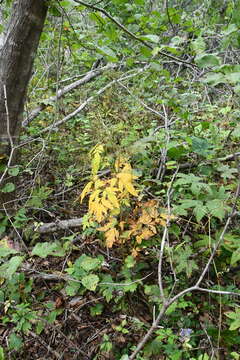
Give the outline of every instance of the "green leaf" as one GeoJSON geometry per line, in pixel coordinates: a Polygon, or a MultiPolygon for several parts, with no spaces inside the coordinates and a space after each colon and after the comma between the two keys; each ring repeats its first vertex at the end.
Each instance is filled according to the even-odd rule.
{"type": "Polygon", "coordinates": [[[119,359],[122,360],[129,360],[129,356],[125,354],[126,355],[124,355],[119,359]]]}
{"type": "Polygon", "coordinates": [[[224,217],[227,210],[227,209],[224,202],[220,200],[216,199],[209,201],[206,204],[207,207],[211,215],[216,217],[220,219],[221,220],[223,220],[224,217]]]}
{"type": "Polygon", "coordinates": [[[73,0],[64,0],[62,1],[61,2],[61,7],[64,7],[68,9],[69,8],[73,6],[78,6],[80,5],[73,0]]]}
{"type": "Polygon", "coordinates": [[[73,281],[69,281],[67,286],[65,288],[66,294],[69,296],[73,296],[77,294],[80,288],[80,284],[77,282],[73,281]]]}
{"type": "Polygon", "coordinates": [[[32,207],[36,207],[40,208],[43,207],[43,200],[46,200],[53,190],[46,186],[42,186],[33,190],[32,196],[28,202],[27,200],[27,206],[32,207]]]}
{"type": "Polygon", "coordinates": [[[213,54],[209,54],[203,53],[198,55],[195,60],[198,66],[202,68],[218,66],[221,64],[221,59],[217,56],[213,54]]]}
{"type": "Polygon", "coordinates": [[[234,84],[240,83],[240,72],[235,72],[225,75],[226,80],[228,80],[231,84],[236,85],[234,84]]]}
{"type": "Polygon", "coordinates": [[[11,248],[5,247],[1,247],[0,245],[0,258],[2,257],[6,257],[12,254],[15,254],[19,252],[19,251],[16,250],[11,248]]]}
{"type": "Polygon", "coordinates": [[[20,171],[19,167],[15,167],[8,169],[8,174],[11,176],[17,176],[18,175],[20,171]]]}
{"type": "Polygon", "coordinates": [[[153,42],[156,43],[158,43],[160,38],[159,37],[159,36],[152,34],[146,34],[148,35],[144,35],[140,36],[140,39],[153,42]]]}
{"type": "Polygon", "coordinates": [[[240,125],[238,125],[234,130],[232,134],[232,136],[237,137],[235,138],[239,138],[240,136],[240,125]]]}
{"type": "Polygon", "coordinates": [[[131,268],[135,266],[136,262],[136,261],[133,256],[129,255],[130,256],[127,256],[125,260],[125,264],[127,268],[131,268]]]}
{"type": "Polygon", "coordinates": [[[190,199],[185,199],[187,200],[182,200],[181,203],[181,208],[186,209],[187,209],[197,206],[198,202],[198,200],[190,199]]]}
{"type": "Polygon", "coordinates": [[[99,47],[95,48],[97,49],[99,53],[108,57],[110,61],[114,61],[114,62],[118,61],[118,57],[117,56],[113,50],[106,46],[102,46],[104,47],[99,47]]]}
{"type": "Polygon", "coordinates": [[[237,250],[232,253],[231,260],[230,262],[231,266],[235,265],[240,259],[240,248],[237,249],[237,250]]]}
{"type": "Polygon", "coordinates": [[[196,217],[197,222],[199,223],[202,219],[207,213],[207,207],[202,205],[204,204],[200,201],[199,201],[197,205],[196,207],[195,205],[193,212],[196,217]]]}
{"type": "Polygon", "coordinates": [[[36,255],[42,258],[46,258],[48,255],[57,256],[64,256],[65,254],[65,250],[64,250],[59,242],[55,242],[51,243],[47,242],[42,242],[44,243],[37,243],[34,247],[32,251],[32,255],[36,255]]]}
{"type": "Polygon", "coordinates": [[[206,47],[205,41],[204,41],[203,37],[199,36],[199,37],[191,42],[191,46],[193,50],[196,54],[200,54],[200,53],[204,52],[204,51],[206,47]]]}
{"type": "Polygon", "coordinates": [[[238,28],[236,24],[230,24],[227,28],[226,30],[222,31],[223,36],[224,35],[228,35],[227,36],[233,33],[233,32],[237,32],[238,30],[238,28]]]}
{"type": "Polygon", "coordinates": [[[193,136],[192,138],[191,136],[192,144],[192,150],[193,152],[205,157],[209,154],[209,151],[212,146],[206,139],[198,137],[193,136]]]}
{"type": "Polygon", "coordinates": [[[5,184],[3,188],[2,187],[1,192],[5,193],[9,193],[14,191],[15,189],[15,185],[12,183],[8,183],[6,184],[5,184]]]}
{"type": "Polygon", "coordinates": [[[221,177],[225,180],[230,179],[234,179],[236,176],[237,171],[238,173],[237,169],[233,168],[230,168],[229,165],[223,165],[223,164],[216,169],[220,172],[221,172],[221,177]]]}
{"type": "Polygon", "coordinates": [[[21,264],[23,262],[24,258],[23,256],[14,256],[8,261],[2,265],[0,267],[0,277],[7,279],[11,279],[13,275],[21,264]]]}
{"type": "Polygon", "coordinates": [[[77,265],[82,267],[87,272],[95,269],[98,268],[101,263],[99,259],[90,257],[84,254],[78,259],[77,265]]]}
{"type": "Polygon", "coordinates": [[[186,272],[185,273],[189,279],[193,271],[198,269],[198,266],[194,260],[189,258],[192,256],[192,248],[188,245],[186,245],[186,246],[182,248],[178,248],[173,254],[173,258],[175,263],[176,263],[176,267],[175,269],[176,273],[186,272]]]}
{"type": "Polygon", "coordinates": [[[227,81],[224,74],[219,73],[213,73],[206,75],[202,80],[203,83],[206,83],[210,85],[215,86],[222,83],[227,83],[227,81]]]}
{"type": "Polygon", "coordinates": [[[18,350],[22,347],[23,343],[22,338],[19,336],[15,334],[17,333],[12,333],[9,338],[9,348],[12,350],[18,350]]]}
{"type": "Polygon", "coordinates": [[[90,308],[90,312],[91,316],[94,316],[101,315],[104,307],[103,304],[96,304],[95,306],[90,308]]]}
{"type": "Polygon", "coordinates": [[[1,345],[0,347],[0,360],[4,360],[5,359],[3,347],[1,345]]]}
{"type": "Polygon", "coordinates": [[[235,311],[236,312],[226,312],[225,315],[229,318],[233,320],[235,321],[232,321],[229,329],[230,330],[232,331],[237,329],[240,328],[240,308],[236,308],[235,311]]]}
{"type": "Polygon", "coordinates": [[[83,277],[81,281],[83,286],[87,289],[91,291],[95,291],[98,283],[99,281],[99,277],[97,275],[93,274],[91,274],[87,275],[88,276],[83,277]]]}

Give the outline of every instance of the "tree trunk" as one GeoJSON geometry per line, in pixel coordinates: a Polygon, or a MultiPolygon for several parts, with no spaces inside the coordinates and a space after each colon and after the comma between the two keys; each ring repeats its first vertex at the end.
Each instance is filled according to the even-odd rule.
{"type": "MultiPolygon", "coordinates": [[[[35,57],[47,12],[47,3],[43,0],[15,0],[12,7],[12,13],[1,50],[0,59],[0,159],[4,157],[7,159],[11,151],[12,146],[17,144],[21,127],[24,104],[28,83],[31,75],[33,62],[35,57]]],[[[0,209],[2,208],[3,200],[0,193],[0,209]]],[[[16,153],[14,157],[16,160],[16,153]]]]}

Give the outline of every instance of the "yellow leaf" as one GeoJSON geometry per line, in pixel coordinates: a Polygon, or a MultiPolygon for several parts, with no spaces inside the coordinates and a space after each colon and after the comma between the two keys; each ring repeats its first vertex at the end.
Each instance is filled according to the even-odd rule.
{"type": "Polygon", "coordinates": [[[103,226],[98,228],[97,230],[100,231],[104,231],[105,232],[109,230],[109,229],[113,227],[113,222],[109,222],[103,226]]]}
{"type": "Polygon", "coordinates": [[[160,218],[159,218],[157,222],[159,224],[164,227],[166,226],[166,221],[160,218]]]}
{"type": "Polygon", "coordinates": [[[99,144],[96,145],[92,148],[90,152],[90,156],[93,156],[97,153],[101,154],[104,150],[104,149],[103,145],[99,144]]]}
{"type": "Polygon", "coordinates": [[[138,220],[139,223],[146,224],[150,224],[152,221],[152,217],[147,214],[147,212],[143,211],[143,213],[138,220]]]}
{"type": "Polygon", "coordinates": [[[110,193],[115,193],[119,192],[119,189],[116,187],[107,187],[109,188],[105,188],[107,189],[105,190],[107,194],[110,193]]]}
{"type": "Polygon", "coordinates": [[[115,168],[118,173],[120,169],[126,164],[127,160],[125,158],[121,157],[119,157],[115,162],[115,168]]]}
{"type": "Polygon", "coordinates": [[[106,241],[106,246],[109,248],[111,248],[115,242],[117,242],[119,238],[119,232],[115,229],[117,228],[113,228],[109,230],[105,233],[106,241]]]}
{"type": "Polygon", "coordinates": [[[92,174],[95,175],[96,175],[100,167],[101,159],[101,154],[102,154],[104,150],[103,145],[97,144],[90,152],[90,156],[93,157],[92,160],[92,174]]]}
{"type": "Polygon", "coordinates": [[[120,213],[120,208],[113,208],[115,209],[111,210],[110,214],[112,215],[110,216],[115,216],[115,217],[119,215],[120,213]]]}
{"type": "Polygon", "coordinates": [[[92,181],[91,181],[87,183],[82,192],[80,196],[80,201],[82,202],[85,197],[90,191],[92,187],[93,183],[92,181]]]}
{"type": "Polygon", "coordinates": [[[98,201],[99,201],[99,198],[100,190],[95,190],[97,191],[92,192],[89,198],[89,208],[93,202],[98,201]]]}
{"type": "Polygon", "coordinates": [[[103,205],[107,208],[111,210],[115,209],[114,208],[113,204],[111,202],[104,198],[102,198],[102,201],[101,201],[103,205]]]}
{"type": "Polygon", "coordinates": [[[104,182],[102,180],[98,179],[97,178],[94,184],[94,188],[97,189],[98,189],[104,186],[104,182]]]}
{"type": "Polygon", "coordinates": [[[131,174],[131,168],[127,167],[127,165],[126,165],[121,173],[117,174],[117,176],[119,180],[119,188],[122,192],[123,188],[124,187],[128,192],[134,196],[138,196],[138,192],[135,189],[132,183],[135,177],[131,174]]]}
{"type": "Polygon", "coordinates": [[[139,248],[133,248],[131,254],[135,259],[137,257],[140,250],[139,248]]]}
{"type": "Polygon", "coordinates": [[[144,238],[142,235],[138,235],[137,237],[136,235],[136,240],[138,244],[142,244],[141,243],[144,238]]]}
{"type": "Polygon", "coordinates": [[[115,187],[113,186],[115,186],[117,182],[117,178],[115,177],[113,178],[111,178],[110,181],[110,187],[113,188],[115,187]]]}
{"type": "Polygon", "coordinates": [[[99,169],[101,160],[101,157],[99,153],[97,153],[94,155],[94,159],[93,157],[91,165],[92,167],[92,174],[95,175],[96,175],[99,169]]]}
{"type": "Polygon", "coordinates": [[[119,226],[122,232],[124,230],[124,226],[126,222],[124,221],[120,221],[119,224],[119,226]]]}
{"type": "Polygon", "coordinates": [[[110,192],[108,192],[108,198],[111,203],[112,203],[115,208],[120,208],[120,206],[117,198],[114,193],[110,192]]]}
{"type": "Polygon", "coordinates": [[[146,240],[153,236],[154,234],[155,233],[151,230],[147,228],[145,228],[142,233],[143,238],[146,240]]]}
{"type": "Polygon", "coordinates": [[[96,205],[93,211],[92,211],[94,214],[96,218],[96,220],[99,224],[100,223],[104,220],[105,217],[104,216],[107,212],[106,208],[99,203],[100,204],[96,204],[96,205]]]}
{"type": "Polygon", "coordinates": [[[174,215],[170,215],[162,213],[160,215],[163,219],[167,220],[171,220],[176,218],[175,217],[174,215]]]}

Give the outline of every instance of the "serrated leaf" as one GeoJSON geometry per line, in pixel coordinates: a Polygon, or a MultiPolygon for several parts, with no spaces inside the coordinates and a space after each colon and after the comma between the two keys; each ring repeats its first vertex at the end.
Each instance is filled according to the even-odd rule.
{"type": "Polygon", "coordinates": [[[217,199],[213,199],[215,200],[209,201],[206,204],[206,205],[209,210],[209,211],[211,215],[216,217],[220,219],[220,220],[224,220],[223,219],[225,215],[226,210],[227,210],[225,205],[223,201],[217,199]]]}
{"type": "Polygon", "coordinates": [[[196,217],[197,222],[200,222],[202,219],[207,213],[207,207],[205,206],[203,206],[202,202],[199,202],[196,207],[195,206],[193,212],[196,217]]]}
{"type": "Polygon", "coordinates": [[[101,201],[104,206],[109,209],[112,210],[115,208],[111,202],[104,198],[102,198],[102,201],[101,201]]]}
{"type": "Polygon", "coordinates": [[[202,156],[206,156],[209,154],[209,150],[210,150],[212,146],[210,142],[203,138],[193,136],[192,138],[191,136],[192,142],[192,151],[202,156]]]}
{"type": "Polygon", "coordinates": [[[60,244],[61,243],[55,242],[51,243],[47,242],[42,242],[44,243],[37,243],[34,247],[32,251],[32,255],[34,255],[38,256],[42,258],[45,258],[50,255],[55,256],[63,256],[65,255],[65,251],[60,244]]]}
{"type": "Polygon", "coordinates": [[[118,174],[117,175],[117,176],[119,180],[120,186],[124,187],[130,194],[134,196],[138,196],[138,192],[135,189],[132,183],[135,177],[129,172],[128,168],[124,168],[122,172],[118,174]]]}
{"type": "Polygon", "coordinates": [[[79,260],[79,265],[86,271],[90,271],[95,269],[99,267],[100,263],[100,261],[99,259],[90,257],[84,254],[84,255],[81,256],[79,260]]]}
{"type": "Polygon", "coordinates": [[[99,277],[97,275],[93,274],[90,274],[88,275],[84,277],[83,277],[81,281],[83,286],[87,289],[91,291],[95,291],[97,286],[99,282],[99,277]]]}
{"type": "Polygon", "coordinates": [[[86,195],[91,191],[93,184],[93,182],[91,181],[89,182],[88,182],[86,186],[84,188],[80,196],[80,201],[82,202],[86,195]]]}
{"type": "Polygon", "coordinates": [[[114,245],[113,244],[117,242],[119,238],[119,233],[117,229],[115,228],[113,228],[109,230],[105,233],[106,242],[106,246],[109,248],[110,248],[114,245]]]}
{"type": "Polygon", "coordinates": [[[101,157],[99,153],[98,154],[97,152],[92,160],[92,165],[91,163],[92,169],[92,174],[95,175],[96,175],[100,167],[101,157]]]}

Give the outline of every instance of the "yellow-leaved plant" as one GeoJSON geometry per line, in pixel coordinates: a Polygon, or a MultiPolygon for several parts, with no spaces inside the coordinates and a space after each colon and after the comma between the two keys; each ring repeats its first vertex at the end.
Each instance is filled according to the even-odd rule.
{"type": "MultiPolygon", "coordinates": [[[[80,196],[80,203],[87,196],[89,197],[88,202],[88,223],[97,222],[100,226],[96,230],[103,232],[105,237],[107,247],[110,248],[115,244],[123,243],[127,240],[131,239],[135,239],[136,244],[140,245],[142,241],[148,239],[157,233],[157,225],[165,226],[166,214],[158,214],[158,202],[154,200],[143,202],[137,202],[137,203],[130,215],[125,215],[124,219],[118,220],[121,214],[121,210],[123,206],[131,207],[130,201],[134,198],[135,202],[138,200],[139,191],[135,189],[137,176],[133,174],[133,170],[129,161],[125,158],[119,158],[115,161],[114,170],[108,178],[104,179],[98,174],[104,159],[103,156],[104,149],[102,145],[96,145],[90,152],[92,172],[90,181],[85,186],[80,196]]],[[[138,251],[138,247],[134,247],[132,253],[135,257],[138,251]]]]}

